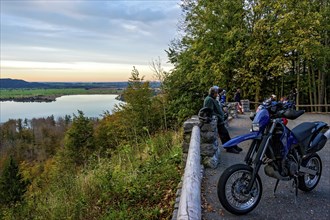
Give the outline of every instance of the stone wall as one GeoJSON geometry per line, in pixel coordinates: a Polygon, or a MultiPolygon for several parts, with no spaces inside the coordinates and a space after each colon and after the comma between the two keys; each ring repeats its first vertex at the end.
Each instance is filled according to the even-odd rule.
{"type": "Polygon", "coordinates": [[[241,100],[242,107],[245,113],[246,112],[250,112],[250,101],[248,100],[241,100]]]}
{"type": "Polygon", "coordinates": [[[184,163],[186,160],[189,147],[191,135],[191,132],[194,125],[198,125],[200,127],[201,143],[200,149],[201,155],[201,160],[204,167],[215,168],[217,167],[219,163],[220,151],[220,147],[218,139],[217,125],[217,121],[214,117],[210,123],[204,123],[200,122],[198,116],[193,116],[192,118],[187,120],[183,126],[184,129],[183,144],[182,144],[184,156],[184,163]]]}

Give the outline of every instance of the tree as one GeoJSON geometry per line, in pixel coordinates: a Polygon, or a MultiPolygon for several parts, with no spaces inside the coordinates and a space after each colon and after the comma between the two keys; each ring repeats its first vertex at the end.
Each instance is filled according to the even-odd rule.
{"type": "Polygon", "coordinates": [[[163,70],[162,65],[160,57],[158,57],[158,60],[153,60],[151,64],[150,63],[151,68],[154,73],[155,78],[160,82],[160,91],[158,95],[157,102],[158,105],[162,106],[163,113],[161,117],[162,117],[163,125],[165,130],[167,130],[168,125],[167,124],[166,105],[167,107],[167,98],[165,94],[166,88],[165,90],[164,84],[164,80],[167,79],[169,73],[163,70]]]}
{"type": "Polygon", "coordinates": [[[180,25],[181,39],[173,40],[167,52],[169,59],[175,67],[165,79],[169,105],[168,106],[169,115],[180,121],[184,120],[197,112],[202,104],[203,96],[211,85],[219,85],[226,88],[229,100],[233,97],[233,92],[239,84],[242,89],[244,98],[254,101],[260,101],[273,93],[279,97],[286,95],[294,88],[298,88],[297,104],[321,104],[326,103],[329,96],[329,60],[330,54],[328,33],[329,27],[329,1],[291,0],[236,0],[232,1],[224,0],[187,0],[182,1],[183,21],[180,25]]]}
{"type": "Polygon", "coordinates": [[[0,204],[6,205],[7,204],[12,204],[17,202],[22,201],[24,193],[26,192],[28,183],[23,178],[19,170],[19,168],[16,162],[12,156],[10,156],[5,164],[4,168],[0,177],[0,204]]]}
{"type": "Polygon", "coordinates": [[[134,66],[129,79],[128,86],[123,93],[123,97],[126,102],[125,104],[117,105],[111,115],[107,112],[105,112],[103,119],[98,123],[95,129],[95,140],[99,157],[104,156],[111,156],[118,148],[122,146],[135,144],[138,145],[142,139],[143,140],[150,135],[155,133],[166,126],[165,124],[162,128],[162,120],[161,120],[163,111],[162,100],[153,94],[153,90],[149,86],[149,82],[144,80],[143,76],[141,77],[139,71],[134,66]]]}
{"type": "Polygon", "coordinates": [[[174,64],[175,68],[166,79],[164,83],[167,90],[169,101],[168,109],[171,117],[183,121],[192,115],[197,113],[202,106],[204,98],[209,88],[213,85],[225,86],[226,90],[233,91],[239,82],[235,76],[242,64],[244,60],[238,59],[243,57],[247,32],[244,23],[244,14],[243,3],[245,2],[240,0],[230,1],[223,0],[219,1],[210,1],[205,0],[201,1],[188,0],[182,2],[182,9],[185,17],[180,30],[184,31],[182,39],[174,41],[167,52],[170,60],[174,64]]]}
{"type": "Polygon", "coordinates": [[[95,129],[95,141],[97,148],[98,158],[102,157],[111,156],[122,142],[126,142],[130,139],[130,135],[127,134],[130,132],[129,127],[122,119],[125,117],[127,117],[125,113],[124,115],[122,110],[111,114],[105,113],[101,121],[97,125],[95,129]]]}
{"type": "Polygon", "coordinates": [[[157,60],[152,60],[150,64],[150,67],[153,72],[154,72],[154,76],[156,79],[157,80],[161,83],[161,87],[163,82],[167,77],[168,73],[168,72],[165,71],[162,66],[162,62],[159,56],[157,60]]]}
{"type": "Polygon", "coordinates": [[[150,87],[148,81],[144,81],[144,76],[140,77],[139,71],[133,66],[133,69],[131,73],[131,77],[129,78],[128,85],[127,89],[123,93],[124,98],[127,103],[123,108],[125,112],[126,118],[124,115],[124,119],[129,127],[132,138],[140,135],[143,131],[143,127],[147,127],[150,130],[154,129],[152,127],[151,115],[153,114],[151,110],[151,101],[153,96],[153,92],[150,87]]]}
{"type": "Polygon", "coordinates": [[[65,147],[67,150],[68,156],[78,165],[85,165],[89,156],[90,156],[93,151],[95,147],[94,140],[94,134],[93,123],[91,120],[84,116],[84,113],[78,109],[78,115],[74,114],[72,123],[71,127],[67,131],[65,137],[65,147]]]}

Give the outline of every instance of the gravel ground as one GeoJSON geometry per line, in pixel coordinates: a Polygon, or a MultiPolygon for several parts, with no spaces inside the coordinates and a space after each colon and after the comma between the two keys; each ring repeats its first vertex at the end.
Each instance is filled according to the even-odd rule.
{"type": "MultiPolygon", "coordinates": [[[[280,181],[275,196],[273,192],[276,180],[265,175],[262,166],[259,174],[262,180],[263,192],[261,200],[257,207],[251,212],[243,216],[236,216],[226,211],[221,205],[218,199],[217,192],[217,185],[219,177],[226,168],[237,163],[244,163],[244,157],[249,147],[250,141],[243,142],[239,145],[244,150],[239,154],[226,153],[222,148],[220,163],[217,169],[205,169],[202,185],[202,220],[233,219],[277,219],[302,219],[317,220],[330,219],[330,139],[327,143],[322,150],[318,152],[322,160],[323,166],[322,175],[320,181],[315,189],[308,193],[299,190],[297,199],[295,202],[295,194],[292,185],[292,181],[280,181]]],[[[239,115],[239,117],[232,120],[229,125],[229,132],[232,137],[249,132],[251,121],[247,112],[245,115],[239,115]]],[[[295,120],[289,120],[288,127],[292,128],[304,121],[324,121],[330,125],[330,114],[318,114],[306,113],[295,120]]]]}

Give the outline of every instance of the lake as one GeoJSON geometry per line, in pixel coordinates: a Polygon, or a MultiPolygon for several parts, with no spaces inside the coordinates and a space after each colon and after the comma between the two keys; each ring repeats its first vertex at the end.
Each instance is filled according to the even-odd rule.
{"type": "Polygon", "coordinates": [[[4,123],[10,119],[27,119],[47,117],[53,115],[56,120],[59,117],[64,117],[65,115],[69,115],[73,116],[73,114],[78,115],[78,110],[83,111],[84,115],[88,117],[96,117],[101,118],[101,116],[105,111],[109,111],[111,113],[115,105],[123,102],[116,99],[117,95],[68,95],[66,96],[58,97],[55,102],[22,102],[6,101],[0,102],[0,123],[4,123]]]}

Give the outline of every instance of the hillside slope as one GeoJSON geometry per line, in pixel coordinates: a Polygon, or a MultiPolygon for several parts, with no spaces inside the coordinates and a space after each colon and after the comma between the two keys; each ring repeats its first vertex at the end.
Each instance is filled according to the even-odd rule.
{"type": "Polygon", "coordinates": [[[6,78],[1,78],[0,81],[0,88],[3,89],[12,89],[29,88],[52,88],[54,87],[45,83],[32,82],[28,82],[23,80],[6,78]]]}

